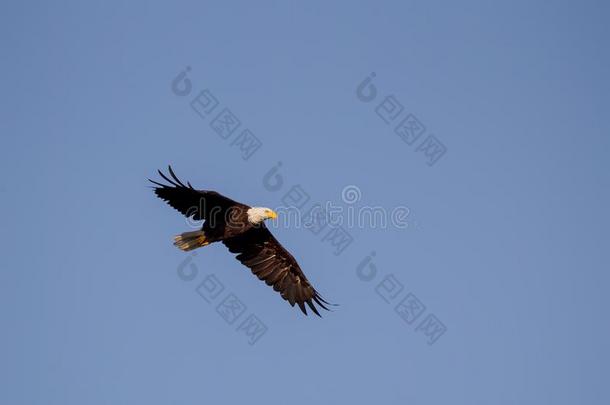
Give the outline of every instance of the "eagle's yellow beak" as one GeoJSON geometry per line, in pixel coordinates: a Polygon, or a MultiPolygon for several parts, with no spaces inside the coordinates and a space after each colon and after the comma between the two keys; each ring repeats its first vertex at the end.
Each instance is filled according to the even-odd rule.
{"type": "Polygon", "coordinates": [[[272,219],[276,219],[278,216],[278,214],[274,211],[271,210],[270,215],[269,213],[269,218],[272,219]]]}

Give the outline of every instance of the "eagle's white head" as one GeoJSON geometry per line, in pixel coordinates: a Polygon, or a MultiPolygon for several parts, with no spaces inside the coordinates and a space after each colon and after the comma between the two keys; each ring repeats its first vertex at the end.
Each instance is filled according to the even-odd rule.
{"type": "Polygon", "coordinates": [[[274,219],[278,216],[276,212],[268,208],[264,207],[253,207],[247,210],[248,217],[248,221],[252,224],[258,224],[262,222],[267,219],[274,219]]]}

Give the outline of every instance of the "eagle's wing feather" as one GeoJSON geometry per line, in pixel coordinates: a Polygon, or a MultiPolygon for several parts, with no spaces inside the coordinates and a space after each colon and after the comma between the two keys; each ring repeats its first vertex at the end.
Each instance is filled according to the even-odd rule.
{"type": "Polygon", "coordinates": [[[209,218],[212,210],[216,207],[222,211],[232,206],[243,206],[243,205],[214,191],[202,190],[196,190],[188,182],[185,186],[177,177],[169,165],[169,173],[172,178],[168,178],[163,172],[159,171],[160,176],[170,184],[163,184],[149,179],[155,186],[154,191],[157,196],[165,201],[171,206],[187,217],[193,217],[194,220],[204,220],[209,218]]]}
{"type": "Polygon", "coordinates": [[[279,243],[264,224],[260,226],[249,230],[241,234],[222,241],[232,253],[237,254],[236,258],[243,264],[251,270],[253,274],[270,286],[276,291],[280,292],[281,296],[293,306],[297,304],[303,313],[307,315],[305,304],[316,314],[321,316],[314,303],[327,310],[326,305],[333,305],[324,300],[312,286],[303,273],[294,257],[279,243]]]}

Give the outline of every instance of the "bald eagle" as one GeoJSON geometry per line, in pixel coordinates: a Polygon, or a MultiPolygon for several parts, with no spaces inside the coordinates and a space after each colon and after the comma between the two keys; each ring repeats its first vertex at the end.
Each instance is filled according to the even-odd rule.
{"type": "Polygon", "coordinates": [[[148,179],[155,185],[153,188],[156,195],[188,218],[204,221],[201,230],[182,233],[174,237],[174,245],[185,252],[217,242],[223,243],[232,254],[237,254],[236,259],[251,270],[253,274],[270,286],[294,307],[295,302],[306,316],[305,303],[316,315],[321,316],[315,304],[328,311],[327,305],[334,305],[324,300],[308,281],[294,257],[279,243],[264,224],[264,220],[277,218],[277,213],[267,207],[251,207],[233,200],[214,191],[194,189],[188,181],[186,186],[181,182],[169,165],[169,178],[159,170],[159,174],[168,184],[164,184],[148,179]]]}

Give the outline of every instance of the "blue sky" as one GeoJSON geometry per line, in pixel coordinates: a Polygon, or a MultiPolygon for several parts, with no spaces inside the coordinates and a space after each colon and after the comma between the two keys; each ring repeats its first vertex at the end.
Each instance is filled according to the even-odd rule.
{"type": "Polygon", "coordinates": [[[3,224],[0,231],[2,349],[0,402],[13,404],[264,403],[564,404],[608,402],[608,297],[609,155],[608,6],[602,2],[326,2],[264,2],[84,3],[3,2],[0,12],[0,42],[3,48],[0,107],[3,224]],[[347,229],[351,241],[340,254],[325,236],[300,227],[274,229],[275,236],[293,253],[320,294],[341,306],[321,319],[301,316],[218,245],[206,247],[191,258],[171,245],[172,235],[191,229],[184,218],[154,197],[145,180],[169,164],[196,187],[216,190],[248,204],[277,208],[296,185],[310,197],[304,208],[327,201],[346,207],[341,192],[350,185],[360,193],[354,207],[409,208],[408,227],[347,229]],[[211,122],[225,107],[241,122],[235,133],[218,135],[211,122]],[[190,105],[204,89],[219,103],[209,115],[199,116],[190,105]],[[238,138],[246,128],[261,144],[246,160],[238,138]],[[418,121],[420,130],[404,140],[395,130],[409,115],[418,121]],[[253,314],[265,327],[254,343],[242,326],[253,314]],[[363,102],[356,89],[373,72],[374,100],[363,102]],[[221,303],[236,297],[244,311],[226,321],[221,303]],[[178,95],[171,83],[188,67],[189,88],[178,95]],[[425,152],[428,140],[436,140],[445,152],[434,162],[425,152]],[[403,320],[397,312],[403,302],[417,302],[420,310],[403,320]],[[207,296],[201,284],[221,286],[216,297],[207,296]],[[426,322],[437,322],[443,333],[427,333],[426,322]]]}

